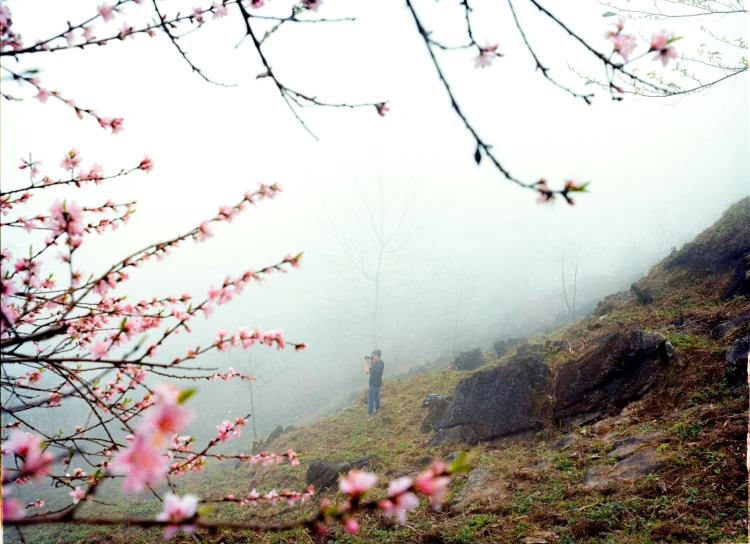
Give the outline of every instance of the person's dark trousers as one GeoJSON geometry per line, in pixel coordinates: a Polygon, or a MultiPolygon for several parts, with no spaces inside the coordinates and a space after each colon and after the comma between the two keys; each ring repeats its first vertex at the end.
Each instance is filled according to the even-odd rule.
{"type": "Polygon", "coordinates": [[[380,409],[380,391],[381,387],[377,387],[369,386],[368,391],[368,415],[372,415],[373,409],[378,412],[380,409]]]}

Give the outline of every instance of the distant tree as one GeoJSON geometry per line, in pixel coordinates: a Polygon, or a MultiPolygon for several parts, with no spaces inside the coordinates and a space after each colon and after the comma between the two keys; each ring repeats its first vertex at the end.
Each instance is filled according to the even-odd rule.
{"type": "Polygon", "coordinates": [[[573,240],[565,238],[561,240],[556,247],[555,253],[547,256],[548,260],[555,266],[560,273],[562,295],[569,315],[575,318],[577,307],[577,299],[579,270],[582,263],[589,257],[582,253],[582,239],[579,237],[573,240]]]}
{"type": "Polygon", "coordinates": [[[426,280],[420,284],[415,279],[415,269],[411,257],[410,246],[428,215],[416,210],[415,203],[419,190],[419,183],[415,186],[411,180],[401,184],[397,179],[387,184],[381,171],[370,183],[355,183],[355,198],[347,201],[339,207],[340,217],[335,217],[321,198],[328,220],[329,232],[334,238],[341,252],[340,256],[328,258],[336,267],[346,271],[352,280],[354,299],[343,301],[348,307],[347,320],[352,321],[352,316],[361,316],[361,320],[354,320],[355,335],[369,338],[372,348],[383,345],[384,340],[380,325],[383,310],[406,305],[415,301],[428,289],[435,276],[435,272],[419,275],[426,280]]]}

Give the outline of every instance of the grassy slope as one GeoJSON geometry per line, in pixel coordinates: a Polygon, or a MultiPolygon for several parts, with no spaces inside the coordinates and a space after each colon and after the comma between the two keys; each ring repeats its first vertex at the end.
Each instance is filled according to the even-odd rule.
{"type": "MultiPolygon", "coordinates": [[[[717,323],[750,310],[750,301],[740,298],[722,303],[717,296],[727,274],[702,276],[686,268],[659,264],[646,280],[660,285],[660,298],[645,307],[629,296],[611,297],[597,314],[540,337],[534,341],[565,340],[565,350],[549,354],[554,367],[589,350],[605,335],[622,327],[658,330],[670,338],[683,364],[666,370],[652,391],[629,409],[631,418],[618,424],[584,428],[581,438],[566,452],[551,451],[549,445],[559,434],[548,430],[540,434],[541,440],[531,445],[483,443],[476,447],[473,465],[486,467],[503,482],[499,499],[475,501],[460,509],[450,507],[467,476],[459,474],[452,484],[446,509],[436,513],[423,504],[409,517],[407,526],[398,526],[377,514],[364,517],[360,534],[353,538],[335,526],[326,538],[291,531],[280,535],[226,534],[224,542],[449,542],[516,542],[543,534],[548,542],[635,543],[666,542],[747,542],[747,479],[744,444],[747,409],[744,384],[727,370],[723,358],[727,345],[735,338],[750,333],[748,326],[719,341],[709,339],[708,332],[717,323]],[[658,476],[590,491],[582,486],[587,468],[603,463],[607,448],[601,438],[609,431],[624,436],[646,431],[661,431],[657,446],[665,466],[658,476]],[[549,459],[550,469],[532,473],[519,470],[528,462],[549,459]],[[681,315],[685,318],[681,326],[675,325],[681,315]]],[[[366,421],[364,404],[357,404],[309,426],[282,436],[272,446],[278,452],[292,446],[303,458],[301,468],[234,466],[234,462],[218,463],[207,472],[182,479],[179,493],[198,492],[218,498],[229,492],[239,496],[255,488],[264,493],[273,487],[303,490],[306,467],[312,459],[350,460],[366,453],[374,455],[370,469],[386,480],[417,472],[430,456],[445,456],[457,448],[425,449],[429,436],[418,433],[425,412],[420,399],[432,392],[451,392],[458,381],[470,373],[439,371],[386,382],[382,392],[383,410],[378,418],[366,421]]],[[[32,542],[78,541],[79,536],[90,532],[104,542],[160,542],[158,531],[76,529],[70,532],[48,529],[30,532],[32,542]]],[[[210,515],[221,519],[248,520],[275,514],[274,518],[291,519],[312,513],[321,497],[336,499],[335,489],[319,493],[314,503],[299,509],[218,505],[210,515]]],[[[149,513],[142,504],[134,504],[128,509],[141,515],[149,513]]],[[[490,365],[503,363],[490,355],[490,365]]]]}

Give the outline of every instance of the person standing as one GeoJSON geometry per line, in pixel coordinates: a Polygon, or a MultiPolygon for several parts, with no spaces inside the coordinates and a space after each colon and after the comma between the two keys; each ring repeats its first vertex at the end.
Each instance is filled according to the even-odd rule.
{"type": "Polygon", "coordinates": [[[366,419],[372,418],[374,413],[376,416],[380,410],[380,391],[382,384],[382,377],[384,369],[384,363],[381,359],[381,351],[377,349],[372,352],[370,357],[365,356],[365,374],[369,374],[368,401],[368,414],[366,419]]]}

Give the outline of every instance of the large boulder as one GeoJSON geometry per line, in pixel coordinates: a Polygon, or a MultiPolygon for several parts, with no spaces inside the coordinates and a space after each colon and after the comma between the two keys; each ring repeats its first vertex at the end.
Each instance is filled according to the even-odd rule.
{"type": "Polygon", "coordinates": [[[750,351],[750,335],[737,340],[728,348],[725,360],[734,367],[745,368],[748,362],[748,355],[750,351]]]}
{"type": "Polygon", "coordinates": [[[725,286],[722,295],[723,300],[729,299],[735,296],[746,296],[750,295],[750,252],[744,254],[738,262],[732,275],[725,286]]]}
{"type": "Polygon", "coordinates": [[[723,337],[735,330],[746,325],[750,324],[750,312],[746,312],[732,319],[717,325],[711,330],[710,337],[714,339],[718,339],[723,337]]]}
{"type": "Polygon", "coordinates": [[[316,460],[311,463],[306,474],[306,483],[314,485],[316,490],[321,490],[331,487],[336,484],[340,474],[347,472],[353,469],[360,469],[367,465],[371,459],[371,455],[367,455],[350,462],[346,461],[342,461],[333,463],[322,460],[316,460]]]}
{"type": "Polygon", "coordinates": [[[601,345],[591,352],[576,360],[568,361],[561,366],[556,377],[553,392],[553,403],[552,418],[559,419],[590,412],[600,407],[621,406],[631,399],[645,393],[655,381],[661,367],[676,359],[674,349],[666,337],[656,332],[637,330],[624,333],[616,332],[606,337],[601,345]]]}
{"type": "Polygon", "coordinates": [[[513,356],[506,365],[478,372],[460,382],[456,387],[453,400],[441,420],[437,425],[438,429],[445,430],[460,427],[466,427],[474,431],[479,439],[486,440],[512,433],[538,427],[541,423],[543,401],[546,395],[550,373],[544,357],[539,355],[513,356]]]}
{"type": "Polygon", "coordinates": [[[474,370],[484,365],[486,361],[480,348],[475,348],[474,350],[463,352],[456,358],[453,364],[453,368],[456,370],[474,370]]]}
{"type": "Polygon", "coordinates": [[[502,357],[504,355],[508,352],[509,348],[506,341],[501,340],[494,342],[493,346],[494,350],[498,357],[502,357]]]}

